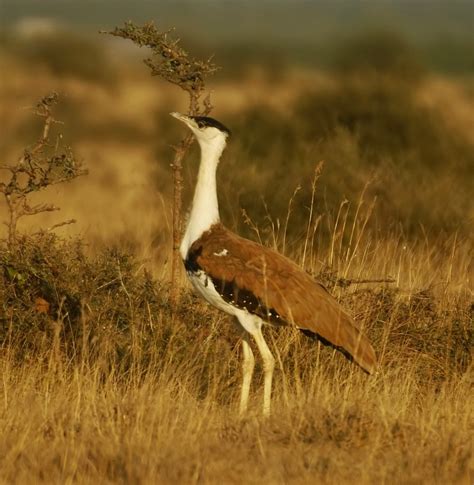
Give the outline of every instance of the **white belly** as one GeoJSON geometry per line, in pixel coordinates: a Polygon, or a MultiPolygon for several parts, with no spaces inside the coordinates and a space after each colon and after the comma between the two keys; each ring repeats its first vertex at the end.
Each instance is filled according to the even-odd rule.
{"type": "Polygon", "coordinates": [[[242,311],[226,302],[219,294],[216,290],[212,280],[202,271],[192,273],[188,272],[187,274],[193,286],[204,299],[217,308],[229,314],[237,316],[237,313],[242,311]]]}

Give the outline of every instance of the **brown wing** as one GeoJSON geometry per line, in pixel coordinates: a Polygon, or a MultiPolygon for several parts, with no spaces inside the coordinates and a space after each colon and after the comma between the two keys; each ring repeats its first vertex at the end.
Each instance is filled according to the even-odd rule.
{"type": "Polygon", "coordinates": [[[218,223],[200,237],[190,248],[186,262],[186,268],[190,271],[202,269],[212,280],[216,289],[225,300],[275,324],[293,325],[302,330],[312,332],[350,356],[356,362],[369,373],[373,372],[376,362],[375,353],[369,341],[361,332],[353,320],[324,288],[292,261],[277,252],[234,234],[218,223]]]}

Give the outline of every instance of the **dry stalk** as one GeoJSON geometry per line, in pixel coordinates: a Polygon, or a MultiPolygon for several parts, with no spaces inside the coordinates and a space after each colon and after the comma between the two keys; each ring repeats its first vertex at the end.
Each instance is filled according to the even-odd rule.
{"type": "MultiPolygon", "coordinates": [[[[157,76],[170,83],[178,86],[188,94],[188,114],[194,116],[204,116],[210,113],[212,109],[209,93],[204,97],[206,78],[214,73],[219,68],[213,63],[211,58],[203,61],[194,59],[179,45],[180,40],[171,38],[169,34],[173,29],[161,33],[152,22],[139,27],[131,22],[126,22],[123,27],[117,27],[112,31],[106,33],[129,40],[141,47],[148,47],[152,52],[152,57],[146,58],[143,62],[150,68],[152,76],[157,76]]],[[[182,189],[183,187],[182,162],[189,148],[193,142],[193,137],[189,134],[179,144],[174,147],[175,153],[172,164],[173,176],[173,231],[171,285],[170,301],[175,308],[179,295],[179,277],[182,264],[179,252],[181,236],[182,189]]]]}
{"type": "Polygon", "coordinates": [[[305,239],[303,249],[303,253],[301,265],[304,269],[305,266],[306,256],[308,248],[308,243],[310,239],[310,232],[313,225],[313,216],[315,204],[316,187],[324,166],[324,161],[321,160],[315,168],[311,188],[311,204],[310,202],[308,221],[305,239]]]}

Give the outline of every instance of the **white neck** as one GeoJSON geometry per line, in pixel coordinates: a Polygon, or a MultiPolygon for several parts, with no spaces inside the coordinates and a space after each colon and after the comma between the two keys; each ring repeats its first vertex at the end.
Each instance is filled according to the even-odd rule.
{"type": "Polygon", "coordinates": [[[185,233],[180,246],[180,252],[183,259],[185,259],[190,246],[206,231],[213,225],[219,221],[219,214],[216,184],[216,172],[220,157],[225,146],[225,137],[219,137],[211,141],[206,141],[200,142],[201,154],[201,159],[193,201],[190,215],[185,233]]]}

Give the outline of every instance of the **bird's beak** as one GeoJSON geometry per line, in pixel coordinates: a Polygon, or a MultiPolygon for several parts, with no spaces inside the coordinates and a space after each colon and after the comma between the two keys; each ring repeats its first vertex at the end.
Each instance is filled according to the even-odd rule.
{"type": "Polygon", "coordinates": [[[195,122],[193,119],[186,115],[182,114],[178,112],[171,112],[170,115],[182,122],[186,124],[189,128],[194,128],[195,126],[195,122]]]}

